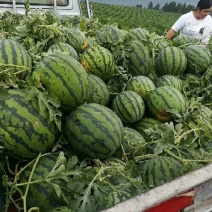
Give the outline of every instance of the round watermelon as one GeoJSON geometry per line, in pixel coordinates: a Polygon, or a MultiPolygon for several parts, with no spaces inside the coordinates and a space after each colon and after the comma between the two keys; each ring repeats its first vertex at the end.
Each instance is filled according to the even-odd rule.
{"type": "Polygon", "coordinates": [[[185,71],[187,63],[187,59],[185,54],[183,50],[177,47],[171,46],[162,49],[157,56],[155,60],[155,68],[159,76],[168,75],[173,75],[177,76],[182,74],[185,71]]]}
{"type": "Polygon", "coordinates": [[[102,105],[94,103],[88,103],[80,106],[68,116],[65,122],[64,132],[64,136],[67,141],[71,147],[78,156],[83,158],[87,157],[99,159],[105,159],[110,157],[120,146],[122,137],[123,125],[119,117],[110,109],[102,105]]]}
{"type": "Polygon", "coordinates": [[[182,93],[178,90],[177,89],[170,86],[162,86],[162,87],[155,88],[157,89],[151,91],[148,97],[147,102],[147,107],[149,112],[160,121],[169,121],[173,118],[170,112],[172,111],[180,114],[185,113],[187,109],[186,100],[182,93]]]}

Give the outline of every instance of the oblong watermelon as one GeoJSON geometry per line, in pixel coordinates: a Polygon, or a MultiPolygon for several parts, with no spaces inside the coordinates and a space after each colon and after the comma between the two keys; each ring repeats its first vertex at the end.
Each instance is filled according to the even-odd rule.
{"type": "Polygon", "coordinates": [[[91,46],[86,49],[81,55],[81,63],[87,72],[89,74],[93,74],[99,77],[104,81],[106,81],[111,77],[114,75],[115,69],[115,61],[113,56],[111,52],[107,49],[99,45],[94,45],[96,46],[91,46]]]}
{"type": "Polygon", "coordinates": [[[37,65],[33,73],[33,77],[39,80],[44,87],[51,93],[58,97],[61,102],[62,106],[72,109],[86,102],[87,96],[88,75],[85,70],[79,62],[72,57],[68,55],[64,54],[56,54],[52,54],[43,58],[37,65]]]}
{"type": "Polygon", "coordinates": [[[180,162],[173,158],[168,156],[160,156],[153,158],[146,161],[144,165],[143,177],[144,181],[148,187],[152,188],[166,183],[180,176],[181,176],[182,170],[182,165],[180,162]]]}
{"type": "Polygon", "coordinates": [[[124,124],[128,124],[137,122],[138,121],[143,117],[145,110],[145,105],[143,100],[138,94],[133,91],[125,91],[116,95],[112,102],[112,108],[114,112],[118,115],[124,124]]]}
{"type": "Polygon", "coordinates": [[[197,74],[203,74],[211,64],[211,54],[210,50],[204,45],[192,44],[186,47],[184,51],[187,58],[188,63],[186,67],[186,72],[197,74]]]}
{"type": "Polygon", "coordinates": [[[152,71],[153,59],[151,54],[151,50],[148,46],[143,43],[136,40],[134,41],[132,41],[126,44],[125,51],[125,60],[124,65],[127,69],[129,74],[132,74],[132,76],[136,76],[141,75],[149,77],[150,76],[152,71]]]}
{"type": "Polygon", "coordinates": [[[91,74],[89,75],[88,76],[88,80],[89,82],[87,90],[87,103],[95,103],[105,105],[105,106],[109,104],[110,96],[109,88],[108,87],[102,79],[95,75],[91,74]]]}
{"type": "Polygon", "coordinates": [[[18,75],[22,78],[23,78],[26,76],[27,72],[31,72],[32,67],[32,63],[31,58],[24,47],[19,43],[18,42],[11,39],[7,39],[5,38],[0,40],[0,65],[2,70],[7,69],[7,71],[10,70],[13,72],[17,72],[22,73],[18,75]]]}
{"type": "Polygon", "coordinates": [[[30,159],[36,157],[39,152],[44,153],[49,150],[53,145],[56,140],[58,133],[58,131],[54,123],[49,121],[49,117],[47,113],[43,110],[42,113],[38,107],[38,99],[33,99],[30,101],[26,101],[25,98],[27,94],[27,91],[19,89],[9,90],[9,95],[5,98],[0,98],[0,124],[1,128],[0,132],[1,136],[0,145],[4,146],[4,152],[9,156],[13,158],[24,159],[30,159]]]}

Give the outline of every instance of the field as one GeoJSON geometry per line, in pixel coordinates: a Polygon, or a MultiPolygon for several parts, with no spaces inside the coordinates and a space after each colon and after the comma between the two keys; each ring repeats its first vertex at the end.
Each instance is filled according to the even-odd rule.
{"type": "MultiPolygon", "coordinates": [[[[133,28],[140,27],[145,28],[151,32],[155,32],[160,35],[163,35],[172,25],[177,19],[180,15],[175,13],[171,13],[159,11],[155,10],[143,9],[136,7],[121,6],[119,5],[104,4],[91,2],[90,5],[92,6],[93,10],[93,18],[104,24],[112,24],[116,23],[117,24],[119,28],[128,30],[133,28]]],[[[86,17],[85,5],[82,2],[82,7],[83,13],[86,17]]]]}

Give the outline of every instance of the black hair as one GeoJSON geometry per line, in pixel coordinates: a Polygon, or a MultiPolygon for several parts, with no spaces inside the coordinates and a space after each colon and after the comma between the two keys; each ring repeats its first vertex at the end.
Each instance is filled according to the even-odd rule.
{"type": "Polygon", "coordinates": [[[197,8],[200,8],[200,10],[204,9],[208,9],[212,7],[212,1],[210,0],[199,0],[198,5],[197,3],[197,8]]]}

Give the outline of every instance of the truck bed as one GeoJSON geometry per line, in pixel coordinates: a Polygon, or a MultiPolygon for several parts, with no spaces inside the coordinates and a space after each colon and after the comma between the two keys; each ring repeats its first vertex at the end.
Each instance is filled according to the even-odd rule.
{"type": "Polygon", "coordinates": [[[185,212],[212,212],[212,163],[202,168],[189,173],[178,178],[170,182],[150,190],[120,203],[103,211],[106,212],[168,212],[177,212],[182,210],[185,212]]]}

